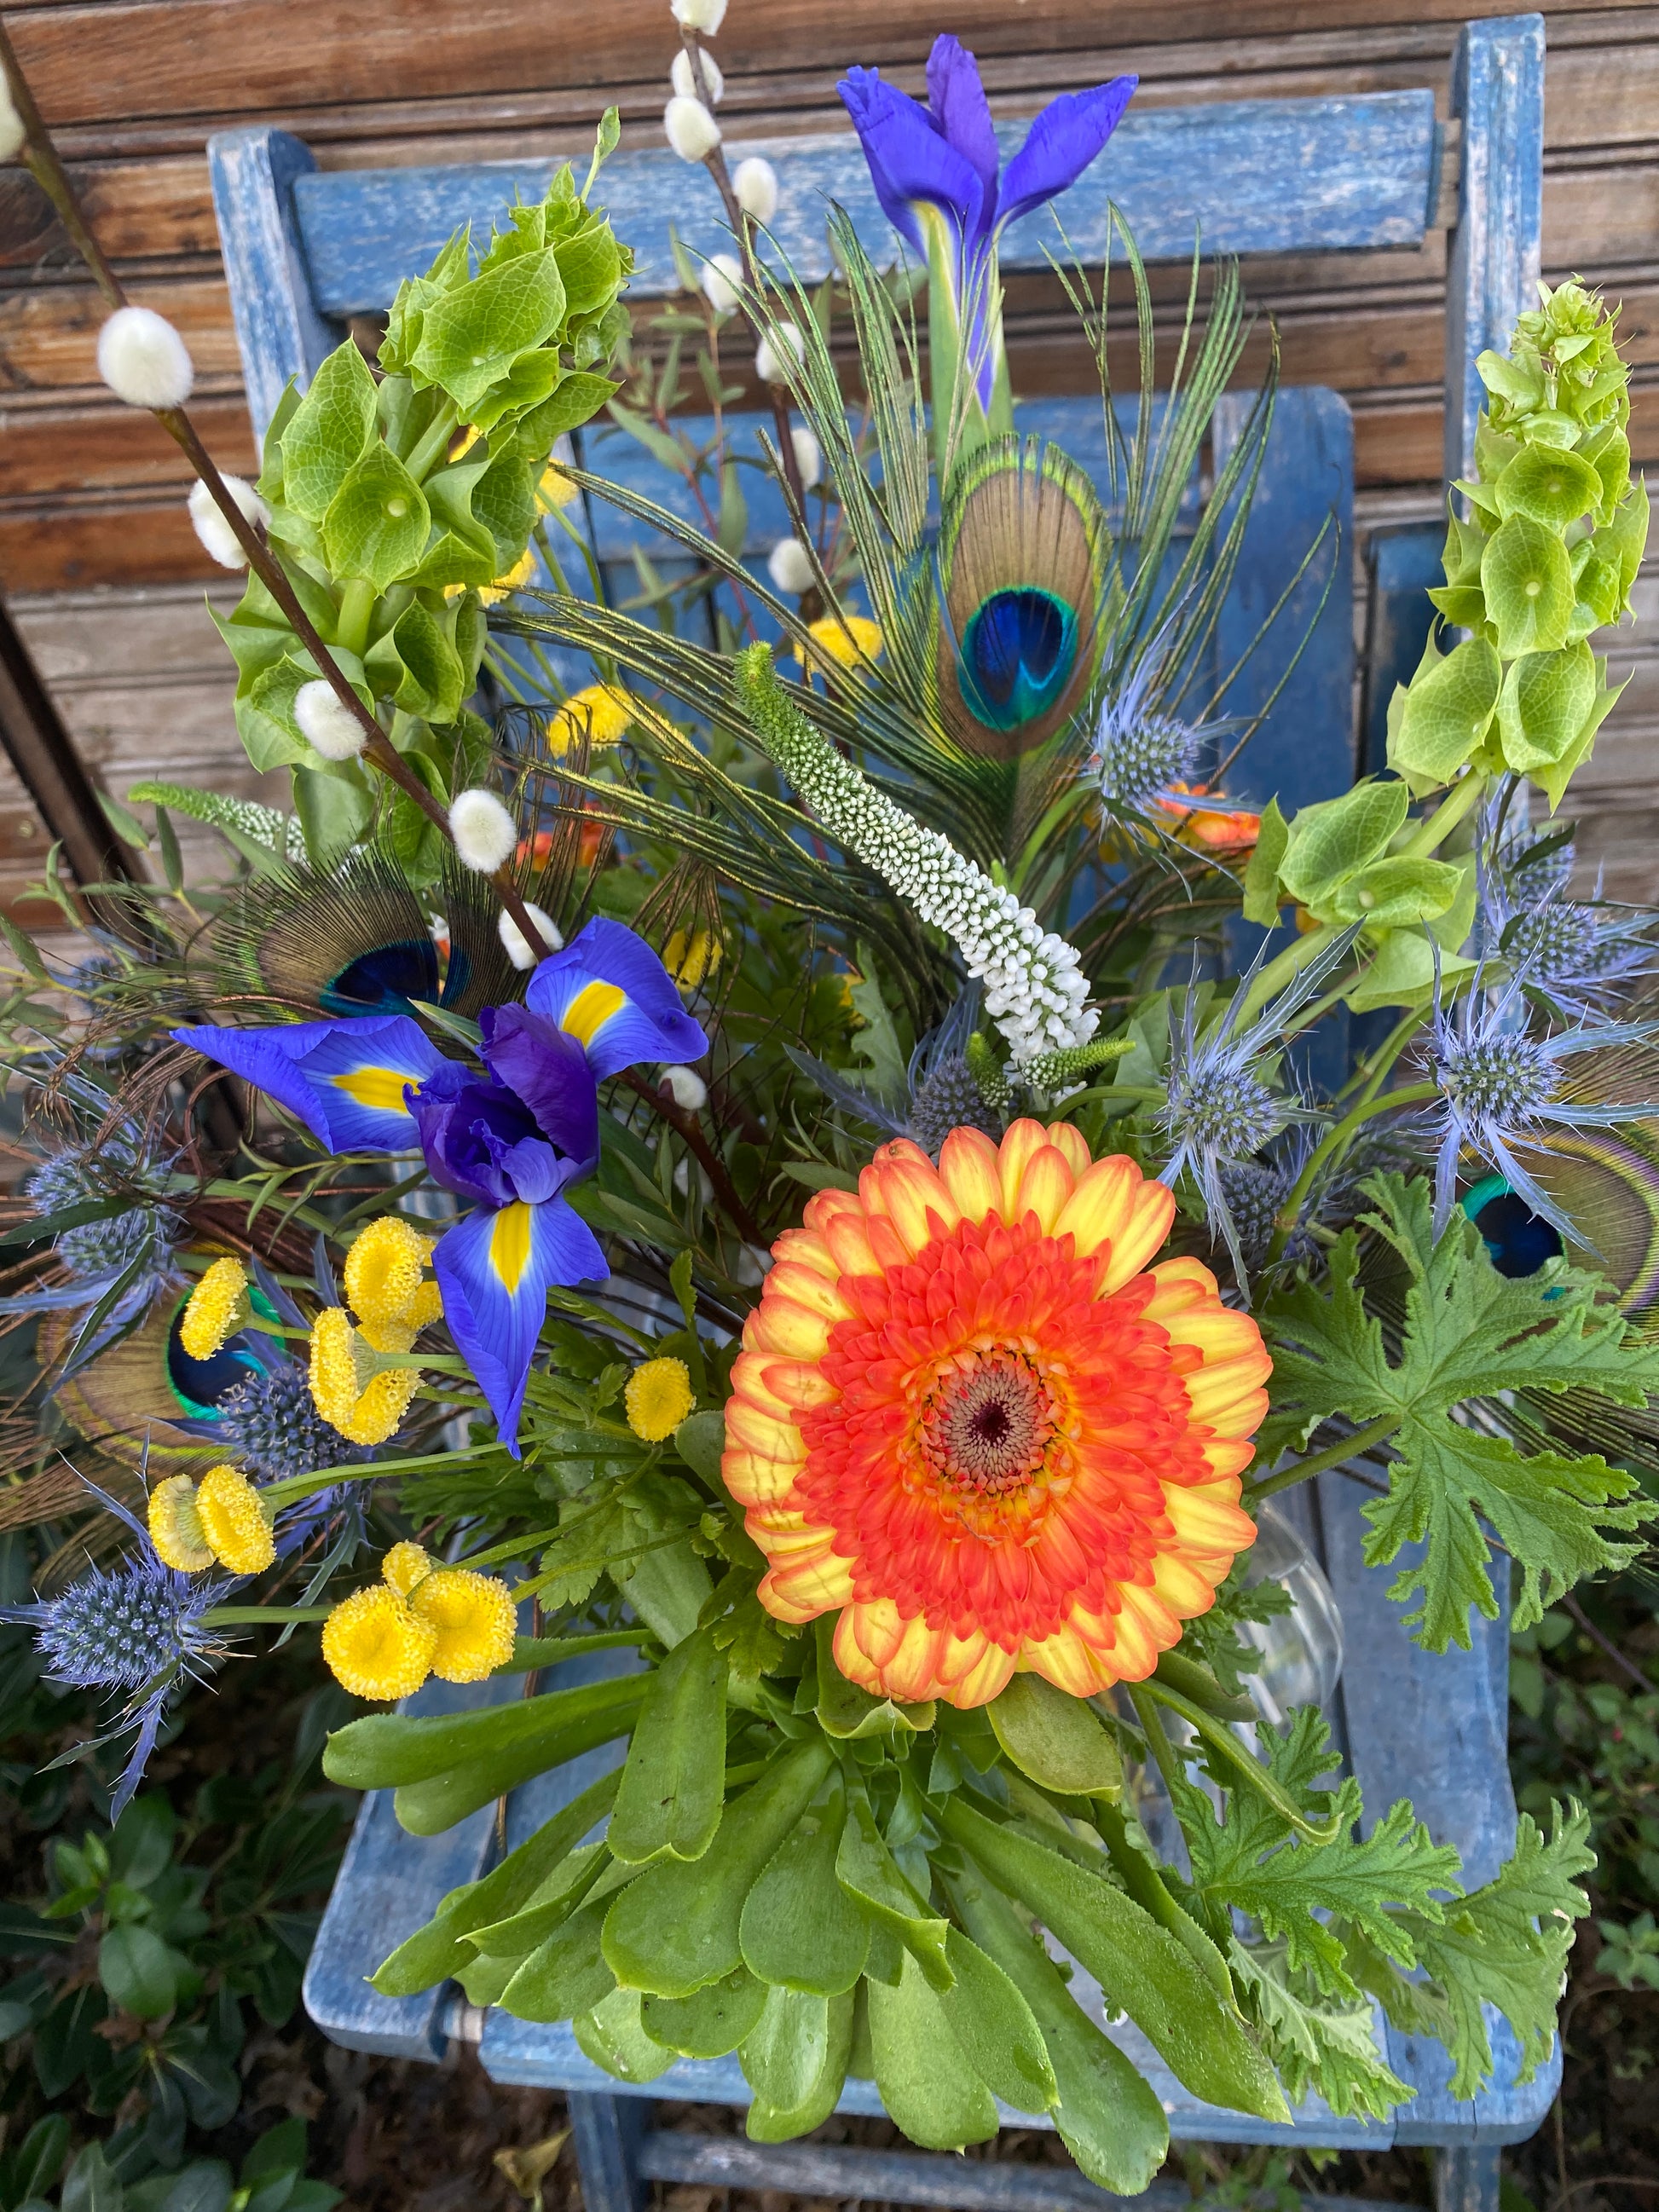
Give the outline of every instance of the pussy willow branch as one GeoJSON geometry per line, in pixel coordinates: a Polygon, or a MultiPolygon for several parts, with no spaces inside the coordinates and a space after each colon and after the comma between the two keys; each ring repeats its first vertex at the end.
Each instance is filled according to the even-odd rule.
{"type": "MultiPolygon", "coordinates": [[[[716,144],[703,161],[719,191],[742,258],[746,288],[757,298],[763,289],[753,249],[752,227],[736,195],[726,162],[723,144],[716,144]]],[[[805,526],[806,516],[805,495],[793,446],[787,396],[782,386],[767,386],[777,429],[779,457],[791,501],[805,526]]],[[[714,110],[711,83],[704,66],[704,53],[698,33],[683,27],[682,38],[703,104],[712,116],[714,110]]],[[[739,306],[758,348],[765,335],[744,301],[739,306]]]]}

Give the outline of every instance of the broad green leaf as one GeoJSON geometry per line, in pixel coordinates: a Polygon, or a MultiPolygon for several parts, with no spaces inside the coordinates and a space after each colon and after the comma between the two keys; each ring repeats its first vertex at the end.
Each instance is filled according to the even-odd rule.
{"type": "Polygon", "coordinates": [[[1440,916],[1450,908],[1463,883],[1462,870],[1452,863],[1396,855],[1374,862],[1341,884],[1328,902],[1329,912],[1319,912],[1319,919],[1345,922],[1364,921],[1375,927],[1396,927],[1440,916]]]}
{"type": "Polygon", "coordinates": [[[837,1852],[836,1879],[866,1914],[915,1955],[934,1989],[949,1989],[954,1976],[947,1954],[948,1925],[916,1892],[897,1864],[881,1834],[862,1784],[855,1782],[848,1786],[847,1815],[837,1852]]]}
{"type": "Polygon", "coordinates": [[[373,433],[375,416],[375,385],[370,371],[354,342],[348,341],[325,358],[281,436],[283,501],[311,523],[320,523],[347,477],[363,453],[373,433]]]}
{"type": "Polygon", "coordinates": [[[251,763],[262,773],[283,765],[314,763],[318,757],[299,730],[293,706],[301,687],[315,678],[314,666],[294,654],[284,654],[254,674],[237,699],[234,717],[251,763]]]}
{"type": "Polygon", "coordinates": [[[665,1856],[684,1861],[698,1860],[708,1848],[720,1824],[725,1785],[727,1658],[714,1644],[711,1630],[702,1629],[682,1641],[654,1672],[635,1731],[606,1838],[614,1855],[624,1863],[641,1865],[665,1856]]]}
{"type": "Polygon", "coordinates": [[[1645,550],[1650,523],[1650,502],[1644,479],[1638,477],[1629,496],[1619,506],[1610,523],[1596,533],[1597,548],[1619,560],[1622,574],[1625,604],[1628,602],[1645,550]]]}
{"type": "Polygon", "coordinates": [[[1288,840],[1289,830],[1275,798],[1270,799],[1261,815],[1259,834],[1245,870],[1242,912],[1245,920],[1266,927],[1276,927],[1279,905],[1279,872],[1288,840]]]}
{"type": "Polygon", "coordinates": [[[505,1984],[499,2000],[503,2008],[521,2019],[544,2023],[572,2019],[593,2009],[616,1985],[616,1978],[602,1952],[601,1934],[607,1915],[618,1900],[607,1897],[590,1902],[568,1918],[517,1967],[505,1984]]]}
{"type": "Polygon", "coordinates": [[[1316,1287],[1304,1282],[1273,1300],[1265,1316],[1274,1358],[1273,1410],[1304,1439],[1333,1414],[1359,1425],[1387,1417],[1396,1421],[1388,1495],[1365,1505],[1367,1565],[1389,1564],[1405,1545],[1427,1541],[1425,1554],[1399,1575],[1389,1595],[1418,1601],[1407,1623],[1428,1649],[1469,1648],[1469,1608],[1496,1619],[1500,1608],[1488,1571],[1487,1522],[1522,1572],[1514,1621],[1523,1627],[1581,1577],[1621,1565],[1635,1550],[1614,1533],[1633,1530],[1650,1514],[1632,1476],[1595,1456],[1571,1460],[1550,1452],[1523,1456],[1509,1440],[1449,1418],[1455,1407],[1510,1389],[1593,1391],[1624,1405],[1642,1405],[1659,1386],[1659,1351],[1632,1335],[1624,1316],[1599,1301],[1601,1283],[1558,1264],[1531,1278],[1507,1279],[1492,1267],[1477,1230],[1457,1212],[1437,1243],[1432,1234],[1430,1182],[1385,1175],[1366,1185],[1376,1207],[1362,1218],[1392,1245],[1412,1274],[1396,1358],[1358,1287],[1358,1232],[1347,1230],[1331,1252],[1328,1276],[1316,1287]]]}
{"type": "Polygon", "coordinates": [[[410,1996],[453,1975],[472,1954],[462,1938],[471,1931],[501,1922],[519,1912],[568,1858],[582,1837],[609,1812],[620,1781],[619,1770],[601,1777],[500,1863],[489,1875],[446,1896],[433,1920],[399,1945],[371,1978],[376,1989],[387,1996],[410,1996]]]}
{"type": "MultiPolygon", "coordinates": [[[[1433,942],[1440,927],[1437,921],[1429,931],[1413,927],[1385,931],[1370,962],[1346,995],[1346,1003],[1356,1012],[1420,1003],[1434,986],[1436,969],[1433,942]]],[[[1447,954],[1443,949],[1439,969],[1443,980],[1473,968],[1474,961],[1460,953],[1447,954]]]]}
{"type": "Polygon", "coordinates": [[[1520,408],[1534,408],[1541,404],[1546,393],[1542,371],[1535,363],[1515,362],[1491,349],[1480,353],[1474,365],[1488,392],[1520,408]]]}
{"type": "Polygon", "coordinates": [[[472,492],[471,515],[490,530],[496,550],[498,573],[505,574],[515,564],[526,549],[537,520],[536,473],[530,462],[516,452],[508,451],[493,459],[472,492]]]}
{"type": "Polygon", "coordinates": [[[1279,869],[1279,880],[1292,897],[1310,907],[1326,896],[1340,882],[1382,854],[1405,821],[1410,796],[1403,782],[1363,782],[1340,798],[1302,808],[1291,823],[1288,846],[1279,869]]]}
{"type": "Polygon", "coordinates": [[[1425,659],[1406,693],[1401,713],[1389,729],[1389,765],[1421,790],[1447,782],[1482,744],[1497,706],[1503,672],[1497,652],[1484,637],[1467,639],[1444,658],[1425,659]]]}
{"type": "Polygon", "coordinates": [[[948,1990],[939,1992],[943,2013],[974,2070],[997,2097],[1017,2110],[1034,2113],[1048,2111],[1057,2100],[1058,2088],[1043,2039],[1027,2000],[1010,1976],[960,1929],[949,1929],[946,1954],[956,1980],[948,1990]]]}
{"type": "Polygon", "coordinates": [[[527,449],[538,459],[544,459],[557,438],[585,424],[602,410],[622,387],[617,381],[589,370],[580,368],[565,373],[548,398],[524,416],[517,424],[517,434],[527,449]]]}
{"type": "Polygon", "coordinates": [[[466,421],[490,386],[504,375],[521,354],[542,345],[561,324],[565,312],[565,289],[552,251],[516,254],[428,305],[410,364],[418,379],[443,386],[466,421]]]}
{"type": "Polygon", "coordinates": [[[1024,1773],[1042,1786],[1067,1795],[1119,1796],[1122,1784],[1122,1768],[1116,1745],[1085,1701],[1066,1693],[1035,1673],[1016,1674],[1002,1693],[988,1706],[988,1717],[1004,1753],[1024,1773]]]}
{"type": "Polygon", "coordinates": [[[1626,433],[1617,423],[1609,423],[1587,438],[1580,449],[1582,456],[1595,471],[1600,490],[1597,520],[1601,524],[1610,521],[1630,483],[1631,448],[1626,433]]]}
{"type": "Polygon", "coordinates": [[[674,2052],[651,2037],[643,2027],[641,1998],[638,1990],[613,1989],[590,2012],[576,2015],[572,2025],[578,2047],[592,2062],[619,2080],[643,2084],[654,2079],[673,2063],[674,2052]]]}
{"type": "Polygon", "coordinates": [[[1382,2119],[1414,2093],[1389,2069],[1378,2043],[1370,2002],[1348,2006],[1319,2001],[1302,1977],[1294,1976],[1283,1962],[1281,1945],[1245,1945],[1234,1941],[1229,1960],[1248,2011],[1292,2100],[1299,2102],[1310,2093],[1322,2097],[1337,2116],[1382,2119]]]}
{"type": "Polygon", "coordinates": [[[704,1480],[719,1483],[725,1448],[725,1426],[723,1414],[715,1408],[690,1413],[674,1431],[674,1447],[686,1464],[704,1480]]]}
{"type": "Polygon", "coordinates": [[[825,1997],[851,1991],[863,1971],[869,1945],[869,1923],[836,1878],[836,1856],[845,1820],[845,1789],[839,1772],[832,1774],[826,1791],[809,1808],[768,1863],[744,1903],[739,1943],[750,1970],[768,1983],[825,1997]]]}
{"type": "Polygon", "coordinates": [[[637,1615],[671,1650],[695,1631],[703,1609],[714,1594],[708,1567],[687,1540],[645,1552],[629,1565],[611,1567],[611,1574],[637,1615]]]}
{"type": "Polygon", "coordinates": [[[361,838],[374,818],[376,793],[370,772],[356,761],[323,765],[314,756],[307,763],[293,766],[292,786],[296,816],[301,824],[308,857],[314,866],[326,866],[361,838]]]}
{"type": "Polygon", "coordinates": [[[1557,533],[1603,501],[1602,482],[1596,470],[1576,453],[1556,451],[1542,446],[1528,446],[1517,453],[1501,474],[1493,487],[1498,510],[1504,520],[1519,514],[1557,533]]]}
{"type": "Polygon", "coordinates": [[[1539,769],[1532,779],[1548,793],[1552,812],[1559,807],[1571,777],[1590,756],[1598,731],[1632,680],[1629,677],[1614,687],[1606,684],[1606,659],[1596,660],[1599,688],[1584,725],[1559,763],[1539,769]]]}
{"type": "Polygon", "coordinates": [[[378,696],[387,696],[407,714],[443,724],[453,720],[461,702],[465,671],[444,623],[417,599],[404,610],[395,623],[370,648],[365,658],[365,672],[378,696]]]}
{"type": "Polygon", "coordinates": [[[944,2014],[939,1999],[912,1954],[905,1953],[899,1981],[893,1986],[866,1981],[868,2014],[876,2078],[884,2107],[906,2136],[926,2149],[959,2150],[968,2142],[988,2140],[997,2133],[1000,2123],[994,2096],[974,2069],[944,2014]]]}
{"type": "Polygon", "coordinates": [[[645,2033],[670,2052],[692,2058],[715,2058],[732,2051],[748,2036],[759,2020],[768,1993],[767,1986],[740,1964],[726,1976],[682,1998],[645,1994],[639,2014],[645,2033]]]}
{"type": "Polygon", "coordinates": [[[854,1999],[850,1993],[826,1998],[776,1986],[768,1990],[763,2013],[738,2050],[739,2061],[755,2097],[747,2118],[747,2134],[755,2141],[780,2142],[809,2132],[829,2118],[841,2097],[851,2051],[854,1999]]]}
{"type": "Polygon", "coordinates": [[[430,531],[430,513],[422,489],[406,468],[383,444],[372,444],[345,477],[322,520],[322,543],[328,566],[335,576],[367,580],[381,592],[417,567],[430,531]]]}
{"type": "Polygon", "coordinates": [[[60,2198],[62,2212],[124,2212],[125,2193],[120,2179],[106,2160],[103,2144],[89,2142],[79,2153],[64,2181],[60,2198]]]}
{"type": "Polygon", "coordinates": [[[544,1878],[516,1909],[502,1918],[475,1923],[466,1933],[466,1944],[491,1957],[524,1958],[567,1920],[585,1901],[610,1861],[604,1844],[575,1847],[544,1878]]]}
{"type": "Polygon", "coordinates": [[[111,1929],[101,1937],[98,1952],[98,1976],[106,1994],[115,2007],[144,2020],[159,2019],[173,2010],[178,1996],[180,1957],[150,1928],[128,1922],[111,1929]]]}
{"type": "Polygon", "coordinates": [[[660,1861],[629,1885],[612,1905],[605,1926],[605,1956],[619,1983],[665,1996],[682,1996],[724,1977],[742,1963],[738,1929],[746,1896],[769,1859],[815,1796],[829,1770],[833,1754],[821,1736],[805,1739],[776,1756],[748,1790],[728,1805],[715,1841],[696,1862],[660,1861]]]}
{"type": "Polygon", "coordinates": [[[1525,653],[1555,650],[1565,644],[1574,599],[1571,562],[1559,534],[1524,515],[1516,514],[1504,522],[1486,546],[1480,574],[1489,616],[1496,629],[1498,650],[1506,660],[1525,653]]]}
{"type": "Polygon", "coordinates": [[[965,1849],[991,1880],[1022,1901],[1099,1982],[1112,2008],[1128,2013],[1185,2086],[1203,2099],[1267,2119],[1284,2120],[1289,2116],[1273,2071],[1187,1948],[1122,1892],[1014,1829],[992,1822],[962,1802],[959,1794],[948,1800],[939,1817],[947,1833],[965,1849]]]}
{"type": "Polygon", "coordinates": [[[1597,686],[1595,660],[1588,645],[1582,641],[1554,652],[1524,654],[1507,670],[1498,709],[1504,758],[1510,768],[1523,775],[1555,763],[1563,757],[1583,726],[1594,704],[1597,686]]]}
{"type": "Polygon", "coordinates": [[[608,222],[596,216],[553,248],[564,289],[566,314],[571,318],[602,312],[616,296],[623,278],[623,267],[617,244],[608,222]]]}
{"type": "Polygon", "coordinates": [[[1052,2112],[1055,2128],[1085,2174],[1097,2185],[1124,2196],[1139,2195],[1162,2166],[1169,2143],[1167,2121],[1159,2099],[1127,2057],[1079,2008],[1041,1942],[1006,1898],[969,1867],[948,1882],[952,1899],[972,1938],[1020,1990],[1042,2033],[1059,2096],[1052,2112]]]}

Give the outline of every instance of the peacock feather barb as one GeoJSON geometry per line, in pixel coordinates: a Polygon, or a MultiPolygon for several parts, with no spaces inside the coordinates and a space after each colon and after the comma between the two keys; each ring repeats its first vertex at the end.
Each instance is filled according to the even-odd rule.
{"type": "Polygon", "coordinates": [[[953,939],[969,974],[983,984],[986,1008],[1006,1038],[1017,1066],[1041,1052],[1084,1044],[1094,1033],[1099,1016],[1085,1006],[1089,986],[1074,949],[1041,925],[1036,915],[954,849],[944,836],[923,827],[840,756],[785,692],[774,672],[769,648],[762,644],[738,653],[733,663],[738,699],[761,742],[828,832],[883,878],[923,919],[953,939]]]}

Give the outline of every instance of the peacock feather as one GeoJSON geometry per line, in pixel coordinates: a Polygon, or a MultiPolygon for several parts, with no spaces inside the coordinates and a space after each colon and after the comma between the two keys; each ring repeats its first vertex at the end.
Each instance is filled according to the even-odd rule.
{"type": "MultiPolygon", "coordinates": [[[[55,1400],[66,1419],[88,1441],[122,1463],[137,1468],[147,1458],[151,1473],[171,1474],[198,1462],[212,1445],[180,1424],[213,1419],[222,1401],[257,1372],[259,1364],[250,1336],[235,1335],[211,1359],[198,1362],[184,1351],[179,1328],[191,1285],[157,1301],[144,1319],[103,1351],[70,1370],[55,1389],[55,1400]]],[[[47,1370],[55,1370],[70,1350],[80,1316],[56,1312],[44,1316],[40,1327],[40,1360],[47,1370]]]]}
{"type": "Polygon", "coordinates": [[[937,606],[931,673],[938,719],[968,751],[1000,759],[1019,758],[1066,726],[1089,691],[1097,655],[1100,625],[1113,595],[1108,522],[1088,476],[1055,447],[1010,436],[986,442],[958,465],[945,501],[933,569],[937,606]]]}
{"type": "Polygon", "coordinates": [[[1618,1133],[1594,1129],[1553,1131],[1547,1146],[1528,1155],[1527,1167],[1578,1233],[1566,1248],[1572,1260],[1606,1274],[1617,1288],[1620,1304],[1632,1311],[1643,1311],[1659,1297],[1659,1162],[1644,1147],[1640,1126],[1633,1126],[1618,1133]]]}

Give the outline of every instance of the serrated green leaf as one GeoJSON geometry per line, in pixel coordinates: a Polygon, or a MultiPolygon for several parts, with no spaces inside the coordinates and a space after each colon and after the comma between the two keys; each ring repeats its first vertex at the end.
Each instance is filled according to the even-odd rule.
{"type": "Polygon", "coordinates": [[[1248,1946],[1234,1942],[1228,1956],[1247,2010],[1294,2102],[1312,2094],[1321,2096],[1337,2116],[1386,2119],[1391,2110],[1413,2095],[1413,2088],[1392,2073],[1379,2046],[1370,2003],[1341,2006],[1319,2002],[1311,1989],[1283,1963],[1283,1947],[1269,1944],[1248,1946]]]}

